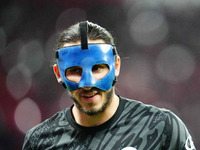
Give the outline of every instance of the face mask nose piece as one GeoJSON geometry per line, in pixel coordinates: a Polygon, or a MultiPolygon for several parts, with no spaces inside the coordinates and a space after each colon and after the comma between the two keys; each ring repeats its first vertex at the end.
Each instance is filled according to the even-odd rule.
{"type": "Polygon", "coordinates": [[[92,71],[88,69],[87,69],[84,71],[83,72],[80,82],[78,84],[79,88],[84,87],[91,87],[95,86],[96,80],[93,76],[92,71]]]}

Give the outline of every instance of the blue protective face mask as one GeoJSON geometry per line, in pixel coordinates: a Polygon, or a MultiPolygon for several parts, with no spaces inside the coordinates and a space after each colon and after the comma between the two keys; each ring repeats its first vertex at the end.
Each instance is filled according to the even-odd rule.
{"type": "Polygon", "coordinates": [[[82,49],[80,45],[78,46],[73,46],[59,49],[56,53],[56,58],[61,78],[63,84],[69,91],[76,90],[83,87],[95,87],[105,91],[109,90],[114,84],[115,82],[115,60],[116,52],[115,48],[111,45],[101,43],[103,44],[88,44],[88,48],[86,49],[82,49]],[[82,73],[80,81],[78,83],[70,81],[67,79],[65,73],[67,69],[71,67],[75,67],[76,66],[80,66],[82,69],[82,73]],[[97,64],[105,64],[109,67],[109,71],[103,78],[99,79],[99,80],[94,77],[92,71],[92,67],[97,64]]]}

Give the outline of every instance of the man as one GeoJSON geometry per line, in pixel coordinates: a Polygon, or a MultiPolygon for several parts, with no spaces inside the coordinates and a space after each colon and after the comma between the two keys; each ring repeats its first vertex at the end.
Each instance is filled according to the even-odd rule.
{"type": "Polygon", "coordinates": [[[114,85],[119,74],[120,70],[120,59],[115,48],[113,38],[109,32],[105,29],[96,24],[86,21],[72,26],[63,32],[60,37],[56,53],[56,59],[57,63],[53,66],[54,73],[58,81],[65,87],[73,101],[74,105],[57,113],[52,117],[27,132],[23,147],[24,150],[54,149],[63,150],[67,149],[74,150],[158,150],[162,149],[177,150],[195,150],[190,134],[182,121],[174,114],[170,111],[165,109],[161,109],[154,106],[144,104],[134,100],[130,100],[116,95],[114,85]]]}

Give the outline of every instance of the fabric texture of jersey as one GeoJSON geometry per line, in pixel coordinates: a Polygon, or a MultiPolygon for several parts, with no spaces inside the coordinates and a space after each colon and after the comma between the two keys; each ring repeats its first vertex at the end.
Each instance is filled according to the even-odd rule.
{"type": "Polygon", "coordinates": [[[112,118],[103,124],[99,126],[95,127],[84,127],[77,124],[72,117],[71,110],[73,106],[59,112],[52,117],[48,119],[42,123],[28,131],[24,141],[23,150],[124,150],[127,148],[137,150],[195,150],[195,148],[190,135],[184,124],[175,114],[170,111],[165,109],[161,109],[154,106],[144,104],[140,102],[120,97],[120,104],[116,112],[112,118]]]}

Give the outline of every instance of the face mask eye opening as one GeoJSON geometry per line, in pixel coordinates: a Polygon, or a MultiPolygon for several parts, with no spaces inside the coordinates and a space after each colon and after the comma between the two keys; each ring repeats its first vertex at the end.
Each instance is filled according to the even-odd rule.
{"type": "Polygon", "coordinates": [[[108,65],[106,64],[97,64],[93,65],[92,69],[92,73],[95,79],[99,80],[105,77],[109,72],[109,70],[110,70],[108,65]]]}
{"type": "Polygon", "coordinates": [[[78,83],[81,79],[82,74],[83,70],[82,67],[78,66],[72,66],[74,67],[70,67],[65,70],[65,75],[66,79],[72,82],[78,83]]]}

